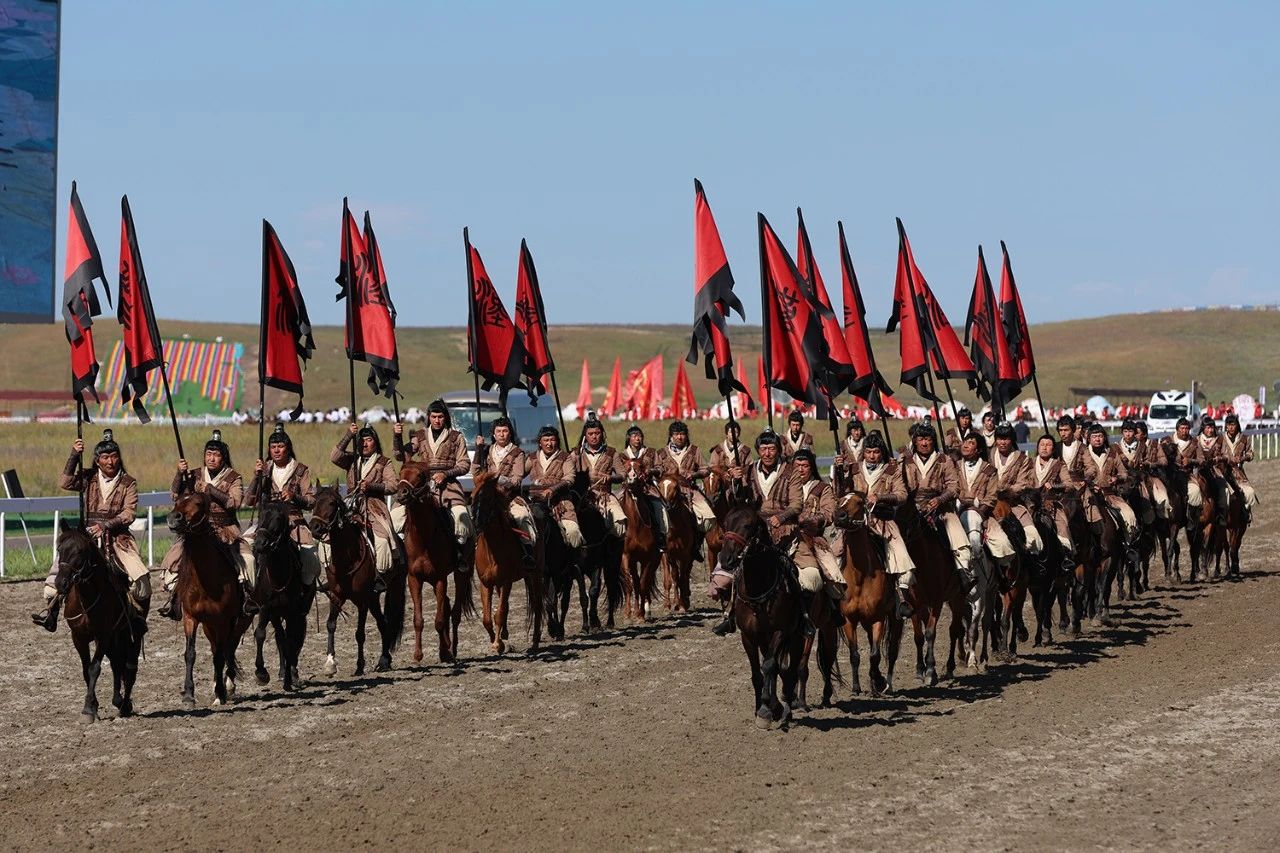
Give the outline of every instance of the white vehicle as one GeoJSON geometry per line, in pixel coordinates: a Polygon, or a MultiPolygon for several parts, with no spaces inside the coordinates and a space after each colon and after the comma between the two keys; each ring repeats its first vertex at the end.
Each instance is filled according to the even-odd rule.
{"type": "Polygon", "coordinates": [[[1176,422],[1181,418],[1191,420],[1194,432],[1196,420],[1200,417],[1201,411],[1194,401],[1190,392],[1172,390],[1155,393],[1151,398],[1147,420],[1150,434],[1175,432],[1176,422]]]}

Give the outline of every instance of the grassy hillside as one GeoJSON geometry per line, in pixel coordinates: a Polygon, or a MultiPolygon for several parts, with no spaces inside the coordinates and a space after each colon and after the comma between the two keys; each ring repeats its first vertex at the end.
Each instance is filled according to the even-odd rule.
{"type": "MultiPolygon", "coordinates": [[[[1280,379],[1280,312],[1208,311],[1115,316],[1037,325],[1031,329],[1046,405],[1078,402],[1067,391],[1072,386],[1187,388],[1195,378],[1211,400],[1228,399],[1280,379]]],[[[585,325],[552,327],[552,350],[558,361],[561,398],[566,403],[576,396],[582,359],[589,358],[594,402],[600,404],[615,356],[621,356],[624,373],[654,355],[664,354],[669,395],[678,361],[688,352],[687,325],[633,326],[585,325]]],[[[440,392],[471,387],[465,368],[465,329],[455,328],[404,328],[399,331],[403,390],[410,404],[421,405],[440,392]]],[[[67,346],[60,324],[34,326],[0,325],[0,390],[57,390],[67,386],[67,346]]],[[[347,371],[340,327],[321,327],[316,332],[317,351],[306,374],[308,405],[329,408],[347,400],[347,371]]],[[[257,326],[161,320],[161,334],[211,340],[217,336],[246,344],[244,371],[248,379],[256,374],[257,326]]],[[[759,327],[732,326],[731,331],[737,359],[746,365],[749,384],[755,386],[755,363],[760,349],[759,327]]],[[[874,334],[873,345],[883,372],[894,382],[898,372],[897,335],[874,334]]],[[[96,325],[99,358],[105,360],[120,333],[117,325],[105,318],[96,325]]],[[[715,391],[697,368],[690,374],[701,405],[709,405],[715,391]]],[[[0,409],[21,412],[57,408],[57,404],[3,400],[0,409]]],[[[368,370],[357,364],[357,401],[361,406],[373,400],[363,379],[368,370]]],[[[292,404],[288,397],[268,390],[268,410],[292,404]]],[[[972,403],[973,395],[956,387],[957,398],[972,403]]],[[[245,400],[256,404],[256,387],[248,387],[245,400]]]]}

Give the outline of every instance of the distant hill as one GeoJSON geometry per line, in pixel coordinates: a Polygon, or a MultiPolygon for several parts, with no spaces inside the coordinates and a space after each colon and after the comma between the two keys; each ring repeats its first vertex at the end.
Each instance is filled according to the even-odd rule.
{"type": "MultiPolygon", "coordinates": [[[[1211,400],[1229,399],[1280,379],[1280,313],[1269,311],[1210,310],[1101,317],[1032,326],[1032,337],[1046,406],[1080,402],[1067,390],[1072,387],[1187,388],[1195,379],[1211,400]]],[[[615,357],[621,356],[624,374],[659,352],[665,357],[667,395],[671,390],[677,364],[688,353],[688,325],[576,325],[552,327],[552,350],[557,360],[561,400],[566,404],[576,397],[583,357],[589,360],[594,403],[601,403],[615,357]]],[[[423,405],[439,392],[472,387],[467,369],[464,328],[400,328],[401,388],[409,404],[423,405]]],[[[60,325],[0,325],[0,392],[57,390],[68,387],[67,345],[60,325]]],[[[347,367],[343,352],[341,326],[316,329],[317,350],[306,375],[308,407],[329,408],[347,401],[347,367]]],[[[246,405],[256,405],[257,326],[162,320],[158,323],[163,336],[213,340],[218,336],[245,344],[244,373],[246,405]]],[[[754,394],[760,327],[732,325],[731,332],[735,355],[744,365],[754,394]]],[[[897,335],[873,334],[873,346],[882,371],[895,386],[898,372],[897,335]]],[[[103,317],[95,326],[99,359],[104,361],[120,335],[114,320],[103,317]]],[[[689,371],[700,406],[713,402],[714,386],[703,377],[701,365],[689,371]]],[[[0,408],[21,413],[57,407],[52,401],[3,400],[0,408]]],[[[357,363],[357,402],[362,405],[374,402],[365,381],[368,368],[357,363]]],[[[268,389],[268,410],[275,410],[292,401],[268,389]]],[[[956,386],[958,400],[975,403],[973,393],[956,386]]],[[[903,402],[915,401],[911,394],[902,393],[903,402]]],[[[118,394],[113,387],[100,393],[118,394]]]]}

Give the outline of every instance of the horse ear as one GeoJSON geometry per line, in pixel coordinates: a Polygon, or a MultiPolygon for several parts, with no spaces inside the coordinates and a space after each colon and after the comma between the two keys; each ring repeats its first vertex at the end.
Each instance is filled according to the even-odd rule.
{"type": "Polygon", "coordinates": [[[59,530],[61,533],[65,533],[69,532],[72,528],[68,523],[65,516],[60,518],[59,523],[59,530]]]}

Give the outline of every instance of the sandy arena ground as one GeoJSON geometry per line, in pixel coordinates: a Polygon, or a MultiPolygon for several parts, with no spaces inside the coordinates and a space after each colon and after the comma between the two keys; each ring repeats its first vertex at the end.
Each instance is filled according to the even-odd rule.
{"type": "MultiPolygon", "coordinates": [[[[489,658],[478,621],[465,626],[462,666],[412,666],[403,646],[389,675],[353,679],[352,620],[340,627],[339,678],[321,677],[323,638],[309,632],[303,660],[304,689],[289,696],[242,679],[238,702],[210,709],[210,655],[200,642],[196,712],[180,710],[182,662],[179,628],[154,617],[135,696],[139,717],[116,721],[106,671],[98,688],[106,719],[87,727],[78,722],[84,685],[65,625],[50,637],[27,622],[40,594],[34,582],[0,586],[0,847],[15,849],[349,849],[357,846],[469,849],[744,849],[827,847],[959,849],[1187,848],[1272,849],[1280,833],[1280,590],[1280,526],[1273,502],[1263,507],[1245,542],[1242,581],[1158,588],[1115,611],[1114,624],[1048,649],[1027,649],[1018,661],[923,690],[914,682],[914,650],[906,639],[894,697],[853,699],[842,688],[839,707],[801,714],[787,733],[754,728],[747,665],[738,640],[713,637],[709,612],[552,645],[537,657],[489,658]]],[[[1253,477],[1265,501],[1280,494],[1280,465],[1257,465],[1253,477]]],[[[525,648],[522,607],[514,607],[513,644],[525,648]]]]}

